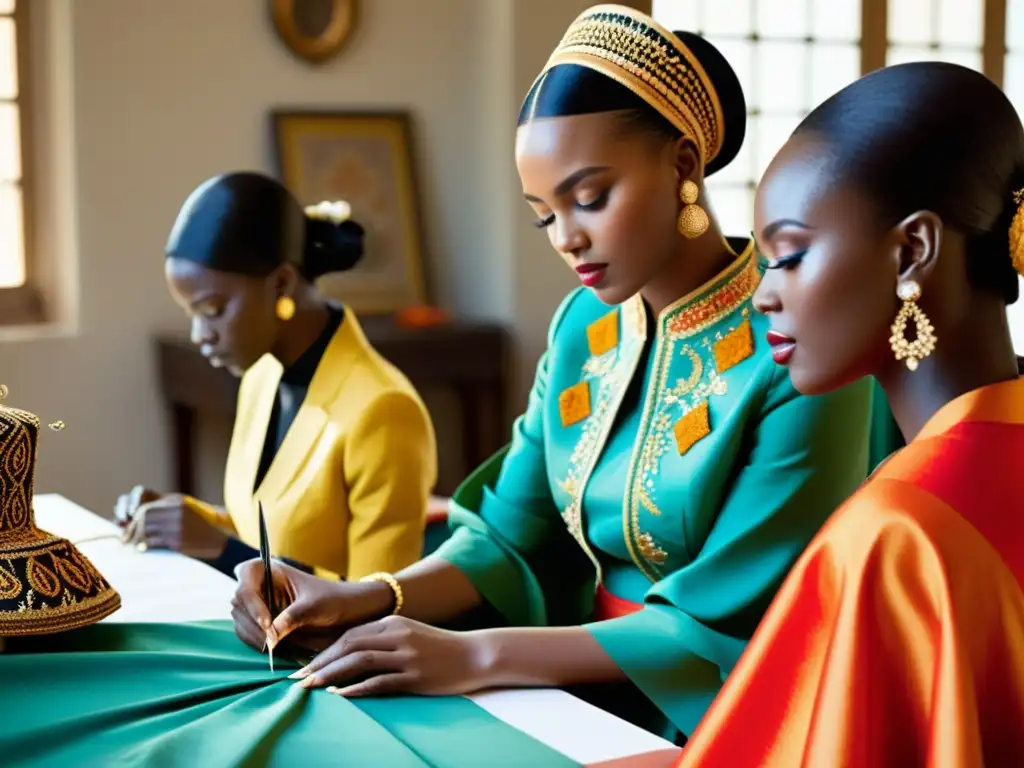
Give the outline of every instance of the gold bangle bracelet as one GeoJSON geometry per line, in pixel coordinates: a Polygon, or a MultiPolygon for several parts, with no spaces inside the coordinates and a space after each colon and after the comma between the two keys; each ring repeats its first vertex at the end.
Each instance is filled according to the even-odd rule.
{"type": "Polygon", "coordinates": [[[363,577],[359,582],[382,582],[387,584],[394,593],[395,605],[391,615],[398,615],[403,607],[404,601],[403,591],[398,581],[392,574],[384,572],[378,572],[363,577]]]}

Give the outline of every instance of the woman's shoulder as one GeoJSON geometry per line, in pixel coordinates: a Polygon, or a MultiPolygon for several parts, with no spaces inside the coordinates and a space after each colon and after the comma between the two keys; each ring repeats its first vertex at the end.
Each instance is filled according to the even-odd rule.
{"type": "Polygon", "coordinates": [[[806,553],[809,558],[824,558],[840,576],[840,582],[852,586],[860,578],[899,576],[901,581],[919,581],[923,587],[960,579],[974,581],[1000,577],[1007,567],[998,549],[964,514],[912,480],[898,474],[883,471],[871,479],[839,508],[820,532],[806,553]]]}

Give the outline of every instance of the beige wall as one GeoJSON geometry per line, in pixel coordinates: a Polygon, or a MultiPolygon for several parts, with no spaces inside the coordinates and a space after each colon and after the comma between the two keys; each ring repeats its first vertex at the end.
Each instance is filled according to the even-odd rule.
{"type": "MultiPolygon", "coordinates": [[[[32,0],[50,14],[40,68],[60,135],[38,144],[53,174],[42,204],[51,254],[57,257],[73,303],[78,302],[77,327],[71,335],[0,340],[3,380],[12,389],[9,402],[66,422],[66,431],[43,433],[37,490],[60,492],[96,510],[108,510],[116,494],[138,481],[165,489],[170,481],[166,415],[158,392],[150,336],[159,329],[184,329],[182,317],[167,295],[162,276],[162,245],[181,201],[201,179],[230,168],[271,169],[265,115],[273,106],[410,108],[414,113],[432,281],[441,305],[458,312],[508,321],[523,351],[516,405],[542,345],[547,318],[573,281],[529,221],[512,164],[514,121],[520,98],[567,24],[588,3],[576,0],[363,0],[359,30],[341,58],[318,70],[293,60],[272,34],[261,3],[250,0],[78,0],[32,0]]],[[[206,455],[203,486],[215,491],[223,457],[206,455]]]]}

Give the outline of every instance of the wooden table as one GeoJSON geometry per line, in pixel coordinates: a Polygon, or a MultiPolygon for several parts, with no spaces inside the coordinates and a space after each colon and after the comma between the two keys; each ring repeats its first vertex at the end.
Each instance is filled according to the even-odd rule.
{"type": "MultiPolygon", "coordinates": [[[[138,552],[134,547],[121,544],[114,524],[57,494],[38,495],[33,506],[39,527],[78,543],[79,547],[121,595],[122,607],[104,622],[181,622],[230,619],[230,602],[235,590],[234,580],[194,559],[169,551],[138,552]]],[[[681,751],[677,746],[558,689],[499,690],[468,697],[494,716],[576,761],[581,766],[667,768],[681,751]]]]}
{"type": "MultiPolygon", "coordinates": [[[[432,328],[414,329],[401,327],[390,317],[360,317],[360,322],[370,342],[382,355],[403,372],[419,390],[440,386],[453,390],[459,402],[462,419],[462,466],[449,475],[462,477],[502,446],[507,437],[507,392],[509,345],[508,335],[500,325],[458,321],[432,328]]],[[[239,381],[227,371],[211,367],[185,335],[158,335],[155,339],[161,388],[172,414],[173,430],[173,467],[176,492],[195,494],[195,423],[199,412],[219,413],[234,416],[239,381]]],[[[455,489],[439,487],[436,493],[448,495],[455,489]]]]}

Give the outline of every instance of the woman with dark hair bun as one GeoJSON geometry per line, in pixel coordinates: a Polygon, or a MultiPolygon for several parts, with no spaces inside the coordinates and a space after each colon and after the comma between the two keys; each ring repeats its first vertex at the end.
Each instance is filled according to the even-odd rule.
{"type": "Polygon", "coordinates": [[[333,585],[282,569],[277,573],[294,601],[272,624],[258,593],[263,567],[255,562],[241,573],[238,600],[250,618],[236,626],[246,642],[261,648],[266,635],[246,632],[252,619],[268,629],[271,641],[314,628],[346,633],[301,673],[307,686],[333,685],[345,695],[407,691],[428,694],[457,693],[499,686],[575,686],[602,705],[671,738],[686,738],[712,700],[787,571],[836,504],[868,474],[873,387],[866,381],[817,399],[798,396],[762,338],[767,322],[752,312],[751,298],[761,275],[751,242],[723,237],[704,191],[704,179],[733,160],[744,138],[746,107],[736,75],[715,47],[697,35],[671,32],[630,8],[606,5],[588,10],[573,23],[524,101],[517,131],[516,159],[524,194],[550,244],[582,283],[555,312],[526,412],[516,423],[511,444],[470,477],[455,495],[451,516],[454,532],[438,552],[394,576],[390,585],[333,585]],[[457,633],[431,627],[463,616],[481,606],[494,629],[457,633]]]}
{"type": "Polygon", "coordinates": [[[1024,130],[1010,101],[992,82],[973,70],[946,63],[912,63],[879,70],[853,83],[810,113],[775,158],[758,188],[755,225],[770,270],[755,295],[755,305],[770,318],[772,343],[786,352],[791,381],[804,394],[827,393],[869,375],[880,381],[908,446],[894,455],[835,513],[793,569],[741,660],[683,755],[682,767],[817,766],[832,768],[1020,766],[1024,758],[1024,388],[1008,327],[1006,305],[1016,300],[1024,259],[1024,130]]]}
{"type": "Polygon", "coordinates": [[[117,517],[141,547],[181,548],[184,524],[200,519],[232,538],[219,563],[230,572],[230,561],[248,560],[260,543],[257,506],[262,502],[272,551],[326,577],[354,580],[406,567],[422,555],[427,499],[436,479],[436,448],[432,423],[420,397],[405,377],[370,346],[353,311],[320,296],[314,284],[319,276],[352,268],[362,256],[364,232],[344,202],[327,202],[304,209],[278,181],[257,173],[237,172],[210,178],[190,195],[178,216],[166,247],[165,271],[170,292],[191,319],[191,338],[211,364],[241,376],[235,425],[227,463],[223,509],[180,494],[158,494],[140,487],[118,499],[117,517]]]}

